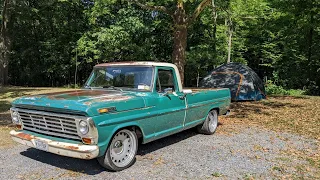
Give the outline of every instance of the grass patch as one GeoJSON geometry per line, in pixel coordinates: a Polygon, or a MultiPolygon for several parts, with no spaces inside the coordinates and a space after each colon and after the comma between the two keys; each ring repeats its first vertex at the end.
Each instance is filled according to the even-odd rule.
{"type": "Polygon", "coordinates": [[[275,166],[273,167],[272,168],[273,171],[278,171],[279,173],[283,173],[284,171],[282,167],[275,166]]]}
{"type": "Polygon", "coordinates": [[[243,179],[246,180],[254,180],[255,179],[253,175],[249,173],[247,173],[243,175],[243,179]]]}
{"type": "Polygon", "coordinates": [[[211,174],[213,175],[211,176],[216,177],[222,177],[224,175],[218,172],[215,172],[211,174]]]}

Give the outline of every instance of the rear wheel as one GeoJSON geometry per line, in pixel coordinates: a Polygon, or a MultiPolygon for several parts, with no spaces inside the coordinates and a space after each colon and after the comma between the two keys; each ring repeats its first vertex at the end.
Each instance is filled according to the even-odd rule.
{"type": "Polygon", "coordinates": [[[136,133],[127,129],[122,129],[115,134],[104,156],[98,158],[98,162],[104,167],[109,170],[114,171],[120,171],[125,169],[129,167],[134,164],[137,151],[138,147],[138,139],[136,133]]]}
{"type": "Polygon", "coordinates": [[[202,125],[197,126],[197,130],[200,134],[201,133],[209,135],[214,134],[217,128],[218,124],[218,115],[217,110],[211,110],[208,114],[206,119],[202,125]]]}

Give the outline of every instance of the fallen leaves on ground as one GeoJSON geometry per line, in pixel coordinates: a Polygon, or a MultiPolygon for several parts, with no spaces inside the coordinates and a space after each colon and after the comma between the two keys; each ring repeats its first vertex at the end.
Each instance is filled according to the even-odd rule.
{"type": "Polygon", "coordinates": [[[266,100],[261,101],[245,102],[236,102],[232,103],[231,108],[231,115],[219,118],[222,125],[222,134],[225,131],[230,131],[230,129],[226,130],[223,126],[228,126],[231,130],[236,129],[237,126],[258,126],[262,127],[279,132],[289,132],[295,134],[303,135],[303,136],[315,139],[320,140],[320,97],[312,97],[308,96],[298,97],[283,96],[279,97],[271,97],[266,100]]]}
{"type": "MultiPolygon", "coordinates": [[[[295,159],[300,159],[310,163],[306,165],[299,165],[295,167],[285,167],[288,168],[293,168],[296,173],[289,176],[292,178],[297,178],[302,177],[306,178],[304,172],[309,172],[311,166],[314,170],[313,177],[320,178],[320,150],[319,146],[320,134],[320,97],[303,96],[301,97],[280,96],[278,97],[271,97],[266,100],[249,102],[234,102],[231,106],[231,115],[220,118],[220,126],[217,132],[221,134],[232,134],[232,132],[237,133],[243,129],[240,127],[251,127],[253,126],[270,130],[277,132],[286,132],[299,135],[316,140],[316,142],[318,149],[310,152],[308,149],[297,149],[294,147],[288,147],[282,154],[295,159]]],[[[259,144],[254,147],[255,151],[263,150],[259,144]]],[[[279,136],[278,138],[287,141],[286,137],[279,136]]],[[[284,178],[288,175],[284,174],[282,178],[284,178]]],[[[271,143],[272,139],[270,139],[271,143]]]]}

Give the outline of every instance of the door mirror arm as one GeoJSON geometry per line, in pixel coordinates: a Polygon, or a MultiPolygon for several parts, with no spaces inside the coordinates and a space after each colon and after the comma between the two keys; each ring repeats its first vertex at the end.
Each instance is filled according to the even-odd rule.
{"type": "Polygon", "coordinates": [[[179,96],[180,100],[184,100],[186,98],[187,94],[183,94],[182,96],[179,96]]]}
{"type": "Polygon", "coordinates": [[[162,96],[166,96],[167,97],[171,100],[171,97],[168,95],[173,93],[173,89],[171,88],[167,88],[165,89],[164,90],[164,94],[163,92],[162,96]]]}

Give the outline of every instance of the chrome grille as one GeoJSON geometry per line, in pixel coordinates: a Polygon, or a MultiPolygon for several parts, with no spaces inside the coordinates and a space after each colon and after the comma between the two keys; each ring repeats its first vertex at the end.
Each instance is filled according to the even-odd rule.
{"type": "Polygon", "coordinates": [[[21,120],[23,127],[23,129],[32,131],[48,135],[72,139],[81,139],[78,135],[77,131],[76,118],[65,116],[59,114],[49,113],[43,113],[43,112],[23,110],[19,109],[18,111],[20,120],[21,120]]]}

